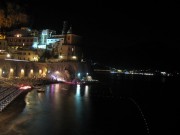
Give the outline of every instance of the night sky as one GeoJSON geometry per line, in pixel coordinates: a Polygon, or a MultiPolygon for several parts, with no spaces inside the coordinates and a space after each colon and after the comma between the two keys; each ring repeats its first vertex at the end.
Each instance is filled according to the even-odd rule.
{"type": "Polygon", "coordinates": [[[180,47],[180,21],[179,17],[180,13],[180,2],[174,1],[136,1],[128,1],[124,2],[98,0],[94,1],[93,0],[89,1],[60,1],[54,0],[48,1],[26,0],[23,1],[19,0],[31,18],[30,27],[37,29],[53,29],[60,33],[62,28],[62,24],[65,19],[72,26],[74,34],[80,34],[83,38],[83,44],[84,54],[88,59],[92,59],[93,61],[120,68],[146,68],[178,70],[180,69],[179,63],[180,47]]]}

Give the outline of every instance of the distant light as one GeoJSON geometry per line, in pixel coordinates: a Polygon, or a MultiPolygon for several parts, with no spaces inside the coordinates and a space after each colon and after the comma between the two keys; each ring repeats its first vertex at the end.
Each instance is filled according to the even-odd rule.
{"type": "Polygon", "coordinates": [[[38,43],[36,42],[34,42],[32,46],[34,48],[38,48],[38,43]]]}
{"type": "Polygon", "coordinates": [[[33,74],[33,69],[30,70],[31,74],[33,74]]]}
{"type": "Polygon", "coordinates": [[[39,74],[43,73],[42,72],[41,68],[39,71],[39,74]]]}
{"type": "Polygon", "coordinates": [[[24,69],[21,69],[21,74],[25,73],[24,72],[24,69]]]}
{"type": "Polygon", "coordinates": [[[37,47],[40,49],[46,49],[46,45],[38,45],[37,47]]]}
{"type": "Polygon", "coordinates": [[[38,61],[38,57],[36,56],[33,57],[34,61],[38,61]]]}
{"type": "Polygon", "coordinates": [[[6,59],[4,60],[16,61],[21,61],[28,62],[30,61],[24,60],[12,59],[6,59]]]}
{"type": "Polygon", "coordinates": [[[73,60],[74,59],[78,58],[76,56],[72,56],[73,60]]]}
{"type": "Polygon", "coordinates": [[[11,74],[13,71],[12,67],[10,70],[11,74]]]}
{"type": "Polygon", "coordinates": [[[18,89],[23,90],[25,90],[33,88],[30,86],[22,86],[18,89]]]}
{"type": "Polygon", "coordinates": [[[155,75],[152,73],[144,73],[144,75],[151,76],[155,75]]]}
{"type": "Polygon", "coordinates": [[[55,78],[58,80],[56,81],[61,81],[65,82],[65,79],[61,77],[55,78]]]}
{"type": "Polygon", "coordinates": [[[159,72],[163,75],[166,75],[166,72],[159,72]]]}
{"type": "Polygon", "coordinates": [[[16,37],[22,37],[22,34],[17,34],[16,37]]]}
{"type": "Polygon", "coordinates": [[[11,55],[9,54],[7,54],[7,58],[10,58],[11,55]]]}
{"type": "Polygon", "coordinates": [[[129,74],[128,70],[127,72],[126,70],[125,74],[129,74]]]}
{"type": "Polygon", "coordinates": [[[116,71],[122,73],[122,70],[119,69],[116,71]]]}
{"type": "Polygon", "coordinates": [[[55,71],[55,74],[59,74],[60,72],[59,71],[55,71]]]}

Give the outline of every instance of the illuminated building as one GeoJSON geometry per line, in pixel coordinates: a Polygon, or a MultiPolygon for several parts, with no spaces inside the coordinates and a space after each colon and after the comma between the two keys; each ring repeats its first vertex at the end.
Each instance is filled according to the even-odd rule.
{"type": "Polygon", "coordinates": [[[36,51],[32,50],[19,50],[15,52],[11,55],[13,55],[12,58],[15,59],[21,60],[34,61],[38,61],[39,59],[39,57],[36,51]]]}
{"type": "Polygon", "coordinates": [[[0,50],[0,59],[12,58],[11,57],[11,55],[7,52],[3,50],[0,50]]]}
{"type": "Polygon", "coordinates": [[[6,50],[7,49],[7,45],[6,36],[5,35],[0,33],[0,50],[6,50]]]}
{"type": "Polygon", "coordinates": [[[22,27],[21,29],[17,29],[12,31],[7,34],[7,51],[12,55],[11,59],[17,59],[21,60],[36,61],[43,60],[48,61],[49,58],[51,62],[52,61],[80,61],[81,59],[82,54],[80,46],[81,44],[81,36],[77,35],[72,32],[72,27],[69,27],[69,30],[68,27],[67,22],[64,22],[61,35],[56,34],[56,31],[48,29],[41,30],[40,32],[36,31],[37,30],[32,30],[26,27],[22,27]],[[47,54],[44,54],[48,51],[49,55],[51,56],[47,58],[47,54]],[[38,58],[41,57],[42,59],[38,58]]]}
{"type": "Polygon", "coordinates": [[[53,45],[52,43],[52,52],[55,57],[56,55],[56,59],[58,59],[58,61],[80,61],[81,59],[82,52],[80,47],[81,43],[81,37],[77,35],[72,33],[72,28],[71,26],[67,32],[66,31],[67,27],[66,22],[63,28],[62,33],[61,35],[52,35],[52,37],[55,37],[60,39],[59,41],[54,43],[53,45]]]}
{"type": "Polygon", "coordinates": [[[34,30],[34,31],[28,28],[24,27],[23,27],[20,29],[14,30],[8,33],[7,38],[8,50],[9,52],[13,52],[19,49],[19,48],[24,49],[28,49],[32,47],[33,46],[37,46],[38,44],[38,32],[34,30]]]}
{"type": "MultiPolygon", "coordinates": [[[[39,38],[39,46],[44,45],[50,44],[51,42],[51,40],[47,40],[52,37],[52,34],[56,34],[56,31],[48,29],[44,29],[46,30],[42,30],[40,33],[39,38]]],[[[55,39],[55,41],[56,41],[56,40],[55,39]]]]}
{"type": "Polygon", "coordinates": [[[62,61],[79,61],[81,60],[82,52],[80,47],[81,43],[82,37],[73,33],[72,30],[72,26],[71,28],[70,26],[68,31],[68,26],[66,20],[63,24],[62,33],[58,35],[52,33],[56,33],[51,30],[43,30],[41,37],[41,41],[43,41],[44,45],[38,45],[38,48],[49,50],[53,56],[54,57],[48,60],[49,61],[53,62],[62,61]]]}
{"type": "Polygon", "coordinates": [[[0,40],[6,39],[5,38],[6,36],[5,35],[0,33],[0,40]]]}
{"type": "Polygon", "coordinates": [[[7,48],[7,41],[4,39],[0,39],[0,50],[6,50],[7,48]]]}
{"type": "Polygon", "coordinates": [[[10,58],[10,54],[6,51],[7,49],[7,45],[6,36],[4,34],[0,33],[0,59],[10,58]]]}

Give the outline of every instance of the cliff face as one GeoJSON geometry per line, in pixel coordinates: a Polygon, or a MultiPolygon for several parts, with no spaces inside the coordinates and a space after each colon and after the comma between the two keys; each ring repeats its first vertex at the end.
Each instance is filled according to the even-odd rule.
{"type": "Polygon", "coordinates": [[[49,63],[30,62],[20,61],[1,60],[0,61],[0,79],[1,77],[8,78],[38,78],[45,77],[60,76],[66,80],[70,81],[76,78],[79,72],[82,75],[88,74],[92,72],[90,65],[91,64],[89,64],[85,62],[67,62],[49,63]]]}

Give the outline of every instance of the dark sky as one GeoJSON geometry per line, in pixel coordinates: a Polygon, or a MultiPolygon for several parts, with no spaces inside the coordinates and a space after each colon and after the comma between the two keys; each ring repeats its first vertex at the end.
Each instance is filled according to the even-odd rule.
{"type": "Polygon", "coordinates": [[[66,20],[72,25],[74,33],[83,36],[84,41],[83,46],[87,57],[95,61],[100,62],[117,67],[128,68],[128,67],[137,68],[141,67],[163,69],[180,69],[178,65],[180,52],[180,23],[179,19],[180,13],[180,2],[171,0],[172,1],[149,1],[144,0],[142,1],[116,1],[112,0],[108,1],[102,0],[80,1],[76,0],[70,1],[60,1],[54,0],[48,1],[28,0],[20,1],[25,5],[24,6],[31,17],[31,27],[38,29],[47,29],[45,28],[53,29],[60,33],[62,28],[63,21],[66,20]]]}

